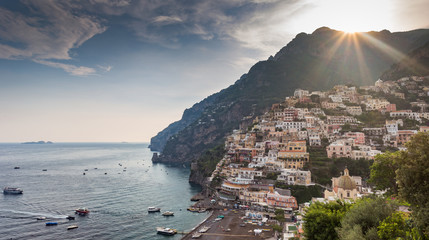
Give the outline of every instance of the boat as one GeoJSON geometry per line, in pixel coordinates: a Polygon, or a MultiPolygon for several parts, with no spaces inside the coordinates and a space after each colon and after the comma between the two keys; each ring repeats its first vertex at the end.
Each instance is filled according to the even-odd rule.
{"type": "Polygon", "coordinates": [[[193,239],[200,238],[202,235],[202,233],[194,233],[192,236],[193,239]]]}
{"type": "Polygon", "coordinates": [[[163,235],[171,236],[176,234],[178,232],[176,231],[178,230],[169,228],[161,227],[157,227],[156,230],[157,228],[157,233],[163,235]]]}
{"type": "Polygon", "coordinates": [[[48,226],[53,226],[58,225],[58,222],[46,222],[45,225],[48,226]]]}
{"type": "Polygon", "coordinates": [[[78,228],[78,226],[76,225],[70,225],[72,226],[68,226],[67,229],[68,230],[70,230],[78,228]]]}
{"type": "Polygon", "coordinates": [[[9,187],[5,187],[3,190],[3,193],[6,194],[22,194],[23,192],[24,191],[20,188],[9,187]]]}
{"type": "Polygon", "coordinates": [[[198,212],[199,210],[199,209],[191,207],[187,208],[188,211],[193,212],[198,212]]]}
{"type": "Polygon", "coordinates": [[[19,168],[21,167],[18,166],[14,167],[14,169],[21,169],[19,168]]]}
{"type": "Polygon", "coordinates": [[[79,208],[75,210],[75,214],[77,214],[82,216],[87,215],[90,211],[86,208],[79,208]]]}
{"type": "Polygon", "coordinates": [[[198,231],[200,233],[205,233],[211,228],[209,226],[205,226],[198,231]]]}
{"type": "Polygon", "coordinates": [[[38,220],[46,220],[47,218],[43,216],[39,217],[35,218],[38,220]]]}
{"type": "Polygon", "coordinates": [[[71,216],[67,216],[66,219],[71,220],[75,220],[75,217],[71,216]]]}
{"type": "Polygon", "coordinates": [[[148,212],[151,213],[156,212],[160,212],[161,209],[157,207],[148,207],[148,212]]]}
{"type": "Polygon", "coordinates": [[[174,216],[174,212],[170,211],[165,211],[167,212],[163,212],[162,215],[165,216],[174,216]]]}
{"type": "Polygon", "coordinates": [[[42,171],[47,171],[47,169],[42,169],[42,171]]]}

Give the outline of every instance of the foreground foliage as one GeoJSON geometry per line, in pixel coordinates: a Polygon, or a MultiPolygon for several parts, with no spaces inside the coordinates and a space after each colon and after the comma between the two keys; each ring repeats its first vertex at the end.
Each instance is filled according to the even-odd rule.
{"type": "Polygon", "coordinates": [[[370,181],[375,185],[376,189],[387,189],[387,195],[393,196],[397,195],[401,198],[410,203],[412,212],[411,218],[413,223],[413,231],[421,232],[424,235],[429,236],[429,147],[429,134],[425,133],[418,133],[406,144],[407,150],[393,153],[388,152],[381,155],[377,156],[371,168],[371,176],[370,181]]]}
{"type": "Polygon", "coordinates": [[[334,240],[339,239],[337,234],[336,229],[341,226],[341,221],[344,215],[350,208],[351,204],[340,201],[335,202],[323,203],[317,202],[311,205],[308,209],[304,217],[304,235],[306,239],[323,240],[334,240]]]}

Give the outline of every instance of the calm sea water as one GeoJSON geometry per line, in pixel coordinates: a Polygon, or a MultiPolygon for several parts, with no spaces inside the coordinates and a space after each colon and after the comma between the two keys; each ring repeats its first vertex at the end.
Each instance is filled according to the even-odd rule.
{"type": "Polygon", "coordinates": [[[0,186],[21,187],[25,192],[21,195],[0,195],[0,239],[170,239],[180,239],[181,235],[169,237],[156,234],[156,226],[174,227],[180,231],[189,231],[208,215],[188,212],[186,208],[191,204],[190,198],[200,190],[198,186],[193,186],[188,183],[189,169],[174,167],[151,163],[152,152],[147,148],[147,144],[65,143],[38,145],[14,144],[0,144],[0,186]],[[170,210],[176,214],[172,217],[165,217],[158,213],[149,214],[146,209],[150,206],[161,207],[161,211],[170,210]],[[92,211],[87,217],[74,215],[74,208],[87,207],[92,211]],[[57,226],[45,227],[45,221],[35,220],[40,216],[45,216],[51,221],[59,222],[57,226]],[[75,221],[65,220],[66,215],[77,216],[75,221]],[[70,225],[78,225],[79,229],[69,230],[65,229],[70,225]],[[14,169],[17,165],[21,169],[14,169]]]}

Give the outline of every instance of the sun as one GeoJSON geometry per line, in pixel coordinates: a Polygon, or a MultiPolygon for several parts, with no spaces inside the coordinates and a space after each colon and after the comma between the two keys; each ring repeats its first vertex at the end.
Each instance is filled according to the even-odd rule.
{"type": "Polygon", "coordinates": [[[300,27],[304,27],[309,30],[313,28],[313,30],[323,26],[348,33],[375,31],[379,31],[391,28],[393,22],[392,11],[390,11],[391,5],[388,0],[379,0],[375,1],[371,0],[330,0],[316,1],[310,0],[313,4],[313,8],[300,17],[299,22],[300,27]]]}

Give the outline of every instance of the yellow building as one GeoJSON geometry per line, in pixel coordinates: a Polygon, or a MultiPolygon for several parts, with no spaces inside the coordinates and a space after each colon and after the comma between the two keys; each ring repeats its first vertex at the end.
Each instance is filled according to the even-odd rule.
{"type": "Polygon", "coordinates": [[[325,189],[324,195],[325,199],[333,200],[334,199],[339,199],[343,200],[347,199],[350,200],[354,200],[358,198],[360,198],[361,184],[361,177],[357,176],[350,176],[347,168],[344,171],[344,175],[341,176],[337,178],[332,178],[332,191],[326,190],[325,189]]]}

